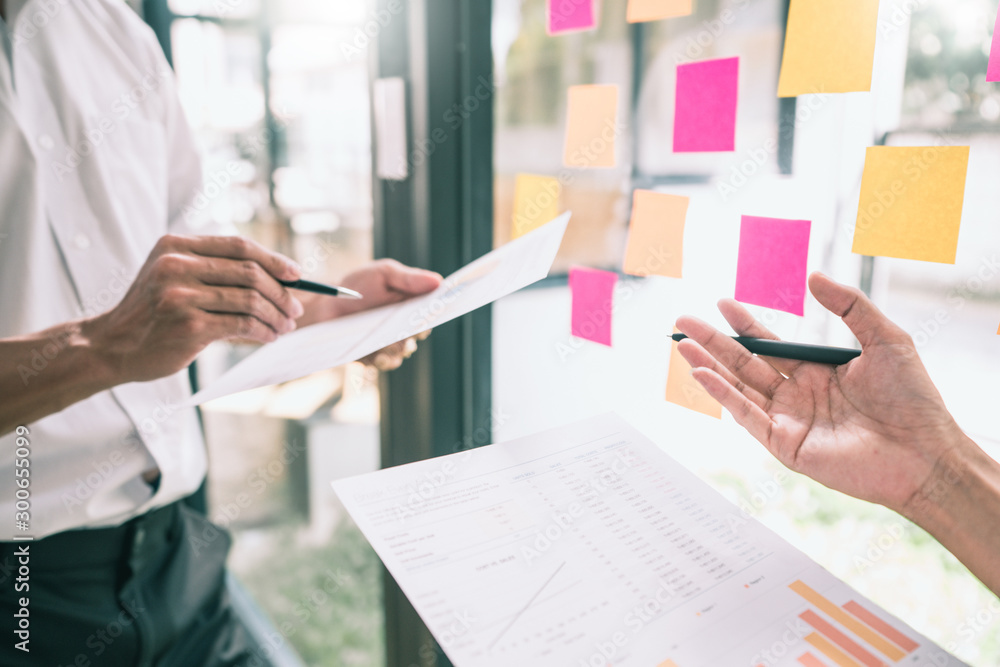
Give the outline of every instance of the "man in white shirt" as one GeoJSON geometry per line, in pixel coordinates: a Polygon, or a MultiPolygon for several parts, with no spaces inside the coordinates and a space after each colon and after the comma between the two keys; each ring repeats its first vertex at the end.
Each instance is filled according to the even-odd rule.
{"type": "MultiPolygon", "coordinates": [[[[0,616],[3,620],[0,664],[263,665],[230,611],[222,583],[228,535],[206,553],[193,550],[188,535],[205,527],[205,519],[183,509],[180,501],[198,489],[207,471],[204,446],[194,410],[175,407],[191,394],[186,368],[211,341],[239,338],[266,343],[297,327],[428,292],[441,282],[438,274],[380,261],[342,280],[366,296],[361,302],[292,294],[277,281],[297,278],[300,270],[289,260],[254,243],[190,221],[182,214],[202,184],[199,156],[175,94],[172,74],[151,31],[121,0],[0,0],[0,286],[0,517],[0,616]],[[15,581],[25,544],[30,552],[30,581],[15,581]],[[30,609],[30,621],[17,620],[24,608],[30,609]]],[[[398,366],[403,347],[385,351],[398,366]]]]}

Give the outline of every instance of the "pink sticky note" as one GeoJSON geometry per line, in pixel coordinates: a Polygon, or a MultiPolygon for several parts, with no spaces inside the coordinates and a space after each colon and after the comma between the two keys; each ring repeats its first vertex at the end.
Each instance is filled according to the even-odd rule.
{"type": "Polygon", "coordinates": [[[715,152],[735,150],[735,130],[737,99],[739,58],[735,57],[677,65],[673,152],[715,152]]]}
{"type": "Polygon", "coordinates": [[[748,216],[742,216],[739,246],[735,299],[742,302],[771,308],[803,316],[806,284],[806,270],[811,222],[806,220],[793,220],[748,216]]]}
{"type": "Polygon", "coordinates": [[[1000,11],[998,14],[995,24],[992,40],[991,50],[988,64],[986,81],[993,82],[1000,81],[1000,11]]]}
{"type": "Polygon", "coordinates": [[[548,0],[548,7],[547,11],[548,19],[547,26],[548,34],[554,35],[566,32],[593,29],[596,25],[594,6],[594,0],[548,0]]]}
{"type": "Polygon", "coordinates": [[[569,282],[572,298],[572,320],[571,331],[574,336],[611,346],[611,315],[614,289],[617,281],[617,274],[613,272],[579,267],[570,267],[569,282]]]}

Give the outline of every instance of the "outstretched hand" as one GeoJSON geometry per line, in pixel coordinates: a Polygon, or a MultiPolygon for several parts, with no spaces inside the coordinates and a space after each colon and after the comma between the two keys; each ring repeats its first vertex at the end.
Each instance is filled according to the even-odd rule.
{"type": "MultiPolygon", "coordinates": [[[[703,321],[687,316],[678,319],[677,328],[689,337],[678,344],[678,350],[693,367],[692,375],[759,441],[783,464],[829,487],[904,513],[945,453],[961,439],[962,434],[924,368],[910,336],[884,316],[860,290],[839,284],[816,272],[809,279],[809,289],[822,305],[842,319],[862,344],[861,356],[844,365],[838,366],[756,356],[703,321]]],[[[727,299],[719,302],[720,311],[738,335],[778,339],[735,300],[727,299]]]]}

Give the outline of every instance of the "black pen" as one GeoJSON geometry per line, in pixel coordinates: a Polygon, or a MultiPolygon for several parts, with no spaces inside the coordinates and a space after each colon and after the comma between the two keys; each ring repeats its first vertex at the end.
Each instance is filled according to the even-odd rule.
{"type": "Polygon", "coordinates": [[[332,296],[337,296],[352,299],[363,299],[362,294],[345,287],[333,286],[306,280],[297,280],[295,281],[278,281],[279,283],[288,288],[294,289],[332,296]]]}
{"type": "MultiPolygon", "coordinates": [[[[818,363],[837,365],[845,364],[861,355],[861,350],[797,343],[750,337],[734,336],[732,338],[754,354],[765,356],[818,363]]],[[[688,337],[683,334],[673,334],[672,339],[677,342],[688,337]]]]}

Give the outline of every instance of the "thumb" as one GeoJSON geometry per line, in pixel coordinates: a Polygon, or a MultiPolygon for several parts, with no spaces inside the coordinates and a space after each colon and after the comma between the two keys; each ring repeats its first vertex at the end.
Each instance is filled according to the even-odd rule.
{"type": "Polygon", "coordinates": [[[898,343],[908,340],[908,335],[884,315],[861,290],[838,283],[822,273],[816,272],[810,275],[808,283],[810,290],[816,299],[827,309],[842,319],[858,339],[863,348],[875,343],[898,343]]]}
{"type": "Polygon", "coordinates": [[[441,283],[443,279],[440,274],[422,269],[406,266],[398,263],[394,263],[387,266],[385,279],[389,289],[410,295],[420,295],[436,289],[441,283]]]}

